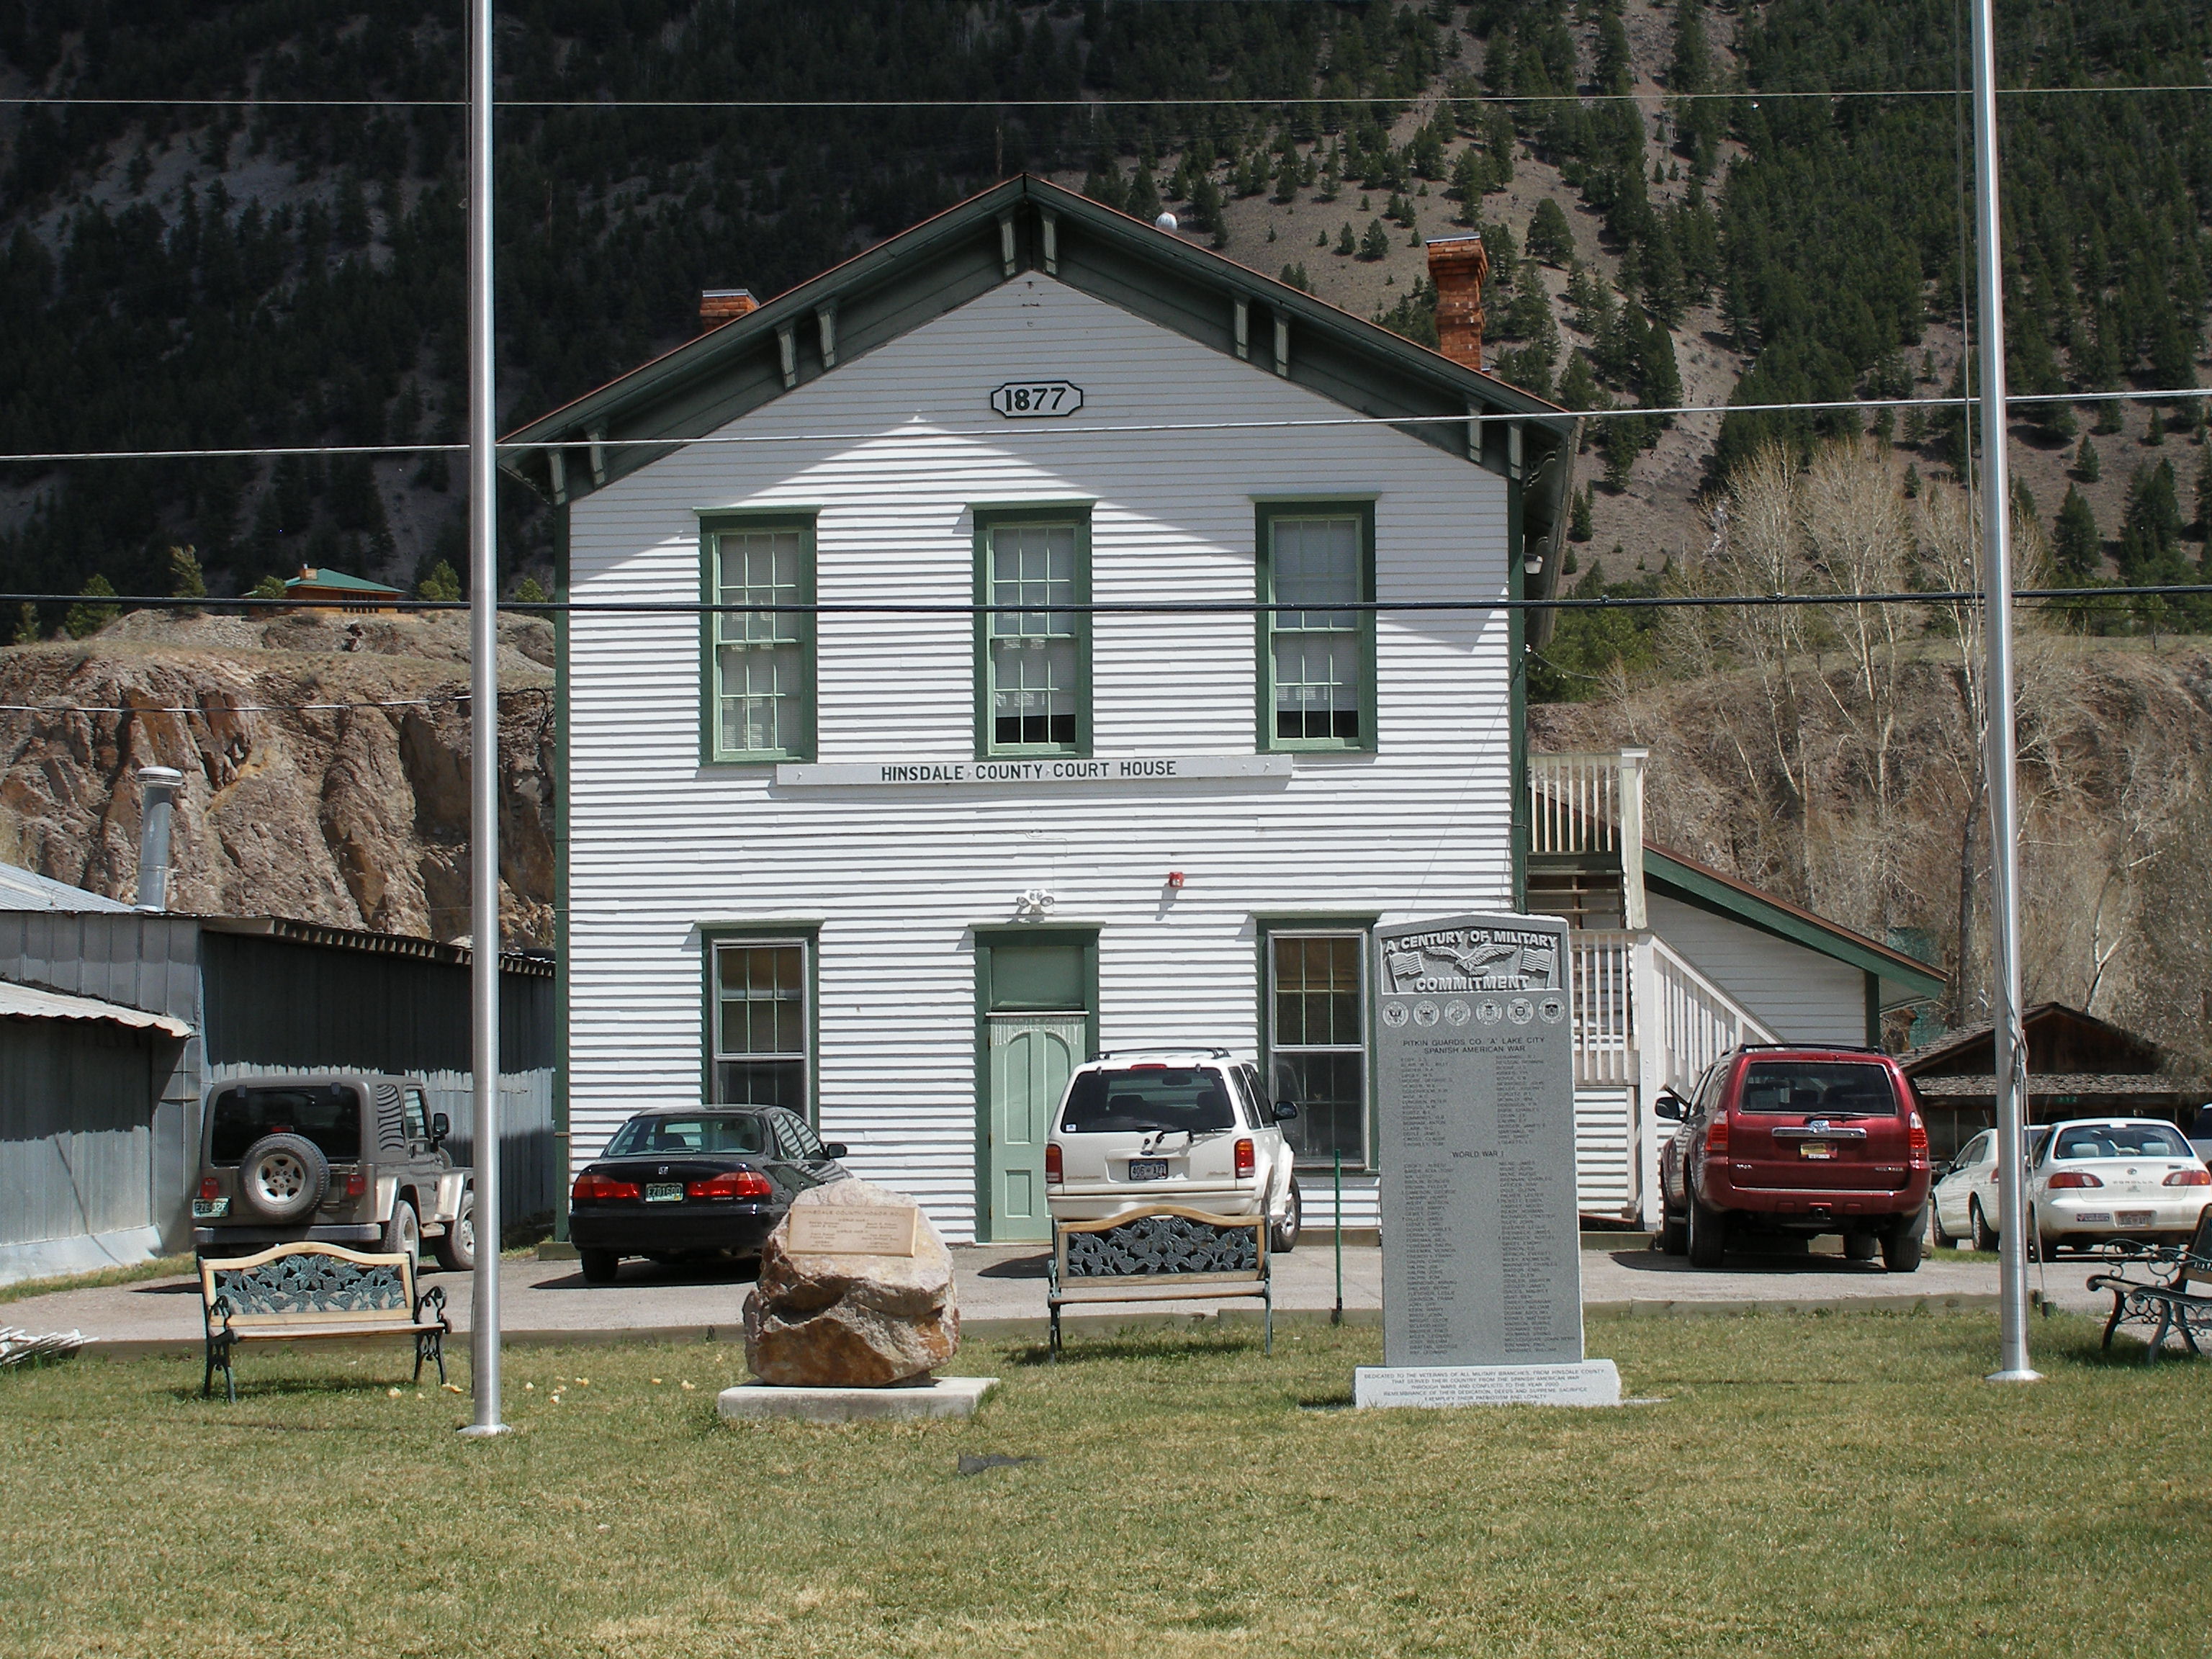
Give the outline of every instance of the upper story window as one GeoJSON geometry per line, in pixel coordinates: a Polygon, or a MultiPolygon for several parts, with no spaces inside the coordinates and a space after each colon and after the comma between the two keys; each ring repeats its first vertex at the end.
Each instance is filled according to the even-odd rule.
{"type": "Polygon", "coordinates": [[[980,602],[1000,609],[978,616],[977,633],[978,754],[1087,754],[1091,744],[1090,632],[1086,616],[1054,607],[1085,605],[1091,597],[1088,509],[1023,509],[976,512],[977,595],[980,602]]]}
{"type": "Polygon", "coordinates": [[[1261,688],[1259,727],[1261,749],[1363,750],[1376,748],[1373,611],[1340,608],[1372,602],[1374,597],[1373,503],[1263,505],[1258,517],[1259,599],[1264,605],[1297,607],[1262,611],[1260,618],[1261,688]]]}
{"type": "Polygon", "coordinates": [[[704,596],[713,605],[763,608],[710,612],[702,628],[707,716],[702,758],[717,762],[761,762],[811,758],[814,748],[815,632],[811,615],[768,607],[810,605],[814,596],[814,526],[809,516],[771,520],[752,517],[708,521],[702,530],[704,596]]]}

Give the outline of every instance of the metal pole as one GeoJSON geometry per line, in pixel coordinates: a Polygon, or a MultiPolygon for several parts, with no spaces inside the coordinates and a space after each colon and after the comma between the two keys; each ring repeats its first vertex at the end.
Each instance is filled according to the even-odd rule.
{"type": "Polygon", "coordinates": [[[474,1421],[461,1432],[474,1437],[501,1434],[500,1269],[499,981],[501,945],[498,841],[499,715],[496,662],[495,429],[493,266],[492,0],[469,0],[468,268],[470,349],[469,446],[471,697],[471,866],[472,1073],[476,1249],[471,1330],[474,1421]]]}
{"type": "Polygon", "coordinates": [[[2000,1306],[2002,1364],[1989,1381],[2038,1381],[2028,1356],[2024,1144],[2025,1053],[2021,1026],[2021,979],[2019,947],[2018,864],[2012,592],[2003,307],[1992,0],[1973,0],[1972,40],[1976,185],[1976,243],[1980,330],[1982,504],[1985,558],[1982,586],[1986,623],[1985,765],[1991,830],[1993,1030],[2000,1199],[2000,1306]]]}
{"type": "Polygon", "coordinates": [[[1331,1317],[1331,1323],[1341,1325],[1343,1318],[1342,1163],[1341,1150],[1340,1146],[1333,1151],[1333,1210],[1334,1243],[1335,1300],[1331,1317]]]}

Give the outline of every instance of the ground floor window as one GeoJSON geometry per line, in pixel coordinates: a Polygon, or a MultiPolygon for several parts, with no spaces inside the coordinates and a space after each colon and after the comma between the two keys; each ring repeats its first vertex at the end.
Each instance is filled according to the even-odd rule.
{"type": "Polygon", "coordinates": [[[1364,1167],[1367,1160],[1368,1065],[1364,975],[1365,935],[1363,931],[1274,931],[1267,935],[1267,1036],[1270,1098],[1296,1102],[1300,1115],[1285,1127],[1300,1164],[1329,1164],[1339,1152],[1348,1167],[1364,1167]]]}
{"type": "Polygon", "coordinates": [[[712,1098],[715,1103],[782,1106],[803,1116],[809,1115],[810,1024],[808,1004],[807,941],[799,939],[765,940],[720,941],[713,945],[712,1098]]]}

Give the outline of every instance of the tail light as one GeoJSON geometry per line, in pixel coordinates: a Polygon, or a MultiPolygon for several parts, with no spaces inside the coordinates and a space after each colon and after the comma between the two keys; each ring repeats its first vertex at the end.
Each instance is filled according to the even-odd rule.
{"type": "Polygon", "coordinates": [[[1249,1138],[1237,1139],[1234,1146],[1235,1175],[1239,1179],[1253,1176],[1256,1168],[1255,1142],[1249,1138]]]}
{"type": "Polygon", "coordinates": [[[1916,1109],[1908,1115],[1908,1152],[1910,1161],[1917,1166],[1929,1162],[1929,1139],[1925,1125],[1919,1113],[1916,1109]]]}
{"type": "Polygon", "coordinates": [[[2163,1184],[2168,1187],[2185,1187],[2212,1185],[2212,1171],[2199,1168],[2175,1170],[2166,1176],[2163,1184]]]}
{"type": "Polygon", "coordinates": [[[203,1178],[199,1187],[199,1195],[202,1200],[213,1200],[222,1197],[221,1184],[217,1178],[211,1175],[203,1178]]]}
{"type": "Polygon", "coordinates": [[[1058,1143],[1048,1142],[1044,1156],[1045,1178],[1048,1185],[1060,1185],[1064,1183],[1063,1151],[1058,1143]]]}
{"type": "Polygon", "coordinates": [[[365,1174],[356,1169],[347,1176],[343,1190],[344,1195],[349,1198],[359,1198],[365,1193],[367,1185],[365,1174]]]}
{"type": "Polygon", "coordinates": [[[1705,1143],[1706,1153],[1711,1157],[1725,1157],[1729,1152],[1729,1121],[1724,1114],[1714,1117],[1708,1127],[1705,1143]]]}
{"type": "Polygon", "coordinates": [[[587,1170],[578,1176],[572,1189],[572,1201],[577,1203],[601,1202],[623,1199],[636,1200],[641,1196],[641,1188],[636,1182],[617,1180],[593,1170],[587,1170]]]}
{"type": "Polygon", "coordinates": [[[2101,1188],[2104,1183],[2095,1175],[2084,1171],[2061,1171],[2051,1176],[2047,1184],[2047,1190],[2074,1190],[2101,1188]]]}
{"type": "Polygon", "coordinates": [[[688,1182],[685,1188],[687,1197],[701,1199],[761,1199],[773,1196],[773,1185],[766,1177],[750,1170],[720,1173],[713,1176],[688,1182]]]}

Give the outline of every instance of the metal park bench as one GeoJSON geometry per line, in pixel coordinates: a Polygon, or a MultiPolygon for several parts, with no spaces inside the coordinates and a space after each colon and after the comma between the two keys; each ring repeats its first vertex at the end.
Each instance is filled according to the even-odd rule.
{"type": "Polygon", "coordinates": [[[1263,1304],[1266,1352],[1272,1353],[1272,1289],[1267,1218],[1227,1218],[1183,1206],[1163,1205],[1136,1209],[1099,1221],[1054,1222],[1048,1276],[1051,1349],[1056,1353],[1062,1345],[1062,1307],[1101,1304],[1257,1297],[1263,1304]]]}
{"type": "Polygon", "coordinates": [[[2155,1276],[2148,1279],[2131,1278],[2124,1272],[2094,1274],[2086,1283],[2091,1291],[2110,1291],[2115,1302],[2104,1334],[2103,1346],[2109,1350],[2115,1332],[2124,1324],[2152,1327],[2144,1358],[2146,1364],[2157,1357],[2170,1330],[2178,1330],[2191,1354],[2202,1356],[2198,1335],[2212,1336],[2212,1296],[2189,1290],[2192,1280],[2212,1284],[2212,1207],[2207,1207],[2191,1241],[2186,1247],[2152,1249],[2139,1258],[2155,1276]]]}
{"type": "Polygon", "coordinates": [[[237,1398],[230,1351],[240,1342],[262,1340],[345,1340],[379,1335],[412,1335],[416,1352],[414,1377],[418,1382],[425,1359],[435,1363],[441,1384],[446,1378],[441,1341],[449,1329],[442,1287],[416,1291],[416,1264],[411,1254],[368,1254],[325,1243],[304,1242],[283,1244],[238,1258],[203,1257],[199,1264],[207,1349],[203,1397],[210,1395],[214,1372],[222,1369],[231,1403],[237,1398]]]}

